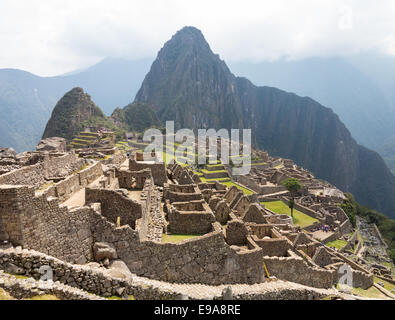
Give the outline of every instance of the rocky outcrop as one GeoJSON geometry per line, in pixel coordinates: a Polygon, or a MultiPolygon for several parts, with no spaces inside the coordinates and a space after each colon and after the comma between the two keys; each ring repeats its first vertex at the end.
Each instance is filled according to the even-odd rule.
{"type": "Polygon", "coordinates": [[[49,137],[51,138],[44,139],[39,142],[37,146],[36,150],[41,152],[44,151],[58,152],[63,153],[67,151],[66,146],[67,142],[66,139],[58,137],[49,137]]]}

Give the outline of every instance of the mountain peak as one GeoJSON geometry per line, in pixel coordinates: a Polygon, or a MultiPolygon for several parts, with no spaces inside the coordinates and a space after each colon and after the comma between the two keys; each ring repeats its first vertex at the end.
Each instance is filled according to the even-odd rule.
{"type": "Polygon", "coordinates": [[[196,27],[190,26],[185,26],[176,33],[173,37],[174,38],[180,38],[178,37],[186,38],[195,39],[200,39],[205,41],[203,33],[198,29],[196,27]]]}
{"type": "Polygon", "coordinates": [[[194,27],[190,26],[186,26],[180,30],[165,44],[163,48],[159,53],[159,57],[164,56],[168,58],[170,56],[178,56],[180,53],[185,54],[195,54],[195,56],[198,52],[201,54],[213,54],[208,43],[205,38],[202,32],[198,29],[194,27]]]}
{"type": "Polygon", "coordinates": [[[64,95],[57,103],[48,122],[44,133],[43,138],[54,137],[61,137],[70,140],[74,138],[83,128],[84,122],[88,120],[92,117],[96,117],[104,119],[106,118],[100,108],[92,101],[90,95],[86,93],[85,94],[83,89],[79,87],[75,87],[64,95]]]}

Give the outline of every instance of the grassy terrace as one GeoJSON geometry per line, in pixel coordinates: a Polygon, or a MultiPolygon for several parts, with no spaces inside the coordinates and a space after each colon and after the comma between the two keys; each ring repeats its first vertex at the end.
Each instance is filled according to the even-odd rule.
{"type": "Polygon", "coordinates": [[[337,240],[330,242],[326,244],[327,246],[333,248],[338,248],[336,249],[341,250],[345,245],[346,247],[347,241],[338,239],[337,240]]]}
{"type": "Polygon", "coordinates": [[[220,170],[210,171],[206,169],[205,169],[200,170],[204,173],[210,174],[211,173],[227,173],[227,171],[222,169],[223,170],[220,170]]]}
{"type": "Polygon", "coordinates": [[[231,179],[229,178],[211,178],[207,179],[202,176],[199,176],[203,183],[204,182],[213,182],[217,181],[222,183],[231,182],[231,179]]]}
{"type": "Polygon", "coordinates": [[[390,292],[395,288],[395,285],[392,284],[388,282],[377,277],[374,277],[374,282],[376,283],[383,282],[384,284],[384,288],[390,292]]]}
{"type": "Polygon", "coordinates": [[[180,235],[176,234],[172,235],[164,234],[162,236],[162,243],[178,243],[183,241],[186,240],[194,238],[199,237],[199,235],[180,235]]]}
{"type": "Polygon", "coordinates": [[[366,290],[359,288],[352,288],[351,293],[352,291],[352,294],[362,297],[372,298],[377,299],[384,299],[389,298],[386,296],[373,286],[372,286],[366,290]]]}
{"type": "Polygon", "coordinates": [[[238,184],[231,181],[222,183],[223,184],[230,188],[230,187],[234,186],[238,188],[238,189],[243,191],[245,195],[250,195],[255,193],[250,190],[245,188],[238,184]]]}
{"type": "Polygon", "coordinates": [[[224,166],[220,163],[216,163],[218,164],[208,164],[207,167],[214,168],[218,167],[222,167],[224,166]]]}
{"type": "MultiPolygon", "coordinates": [[[[291,211],[289,207],[281,201],[275,201],[273,202],[264,202],[260,203],[262,204],[268,209],[278,214],[285,214],[291,216],[291,211]]],[[[298,225],[302,228],[312,225],[314,222],[318,222],[318,220],[311,217],[295,209],[294,210],[294,215],[293,220],[295,225],[298,225]]]]}

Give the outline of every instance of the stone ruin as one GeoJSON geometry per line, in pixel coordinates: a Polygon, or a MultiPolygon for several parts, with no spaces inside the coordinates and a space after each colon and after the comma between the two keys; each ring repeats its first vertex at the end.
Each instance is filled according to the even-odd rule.
{"type": "MultiPolygon", "coordinates": [[[[32,271],[20,255],[10,260],[1,258],[19,247],[41,253],[69,266],[84,278],[86,268],[94,270],[101,269],[100,282],[79,282],[74,279],[69,280],[56,268],[55,277],[59,281],[102,296],[120,295],[124,292],[140,292],[146,289],[131,288],[131,275],[172,283],[216,285],[257,284],[278,279],[317,288],[332,288],[338,281],[338,268],[344,264],[350,264],[354,277],[354,286],[368,289],[373,283],[373,275],[341,253],[324,246],[318,241],[295,227],[288,216],[277,215],[259,204],[260,194],[246,195],[234,186],[229,188],[218,182],[204,182],[191,170],[176,164],[167,165],[143,160],[141,154],[135,153],[120,164],[114,163],[108,165],[96,160],[80,158],[74,152],[58,153],[37,152],[41,160],[34,164],[24,166],[0,176],[0,243],[0,269],[31,275],[32,271]],[[175,243],[162,242],[162,236],[178,234],[189,235],[190,239],[175,243]],[[110,274],[115,274],[123,281],[114,282],[113,278],[108,278],[110,274]]],[[[325,203],[322,222],[337,224],[339,228],[347,221],[342,212],[325,203]]],[[[282,174],[307,177],[306,173],[287,160],[280,175],[265,175],[271,183],[281,181],[282,174]]]]}

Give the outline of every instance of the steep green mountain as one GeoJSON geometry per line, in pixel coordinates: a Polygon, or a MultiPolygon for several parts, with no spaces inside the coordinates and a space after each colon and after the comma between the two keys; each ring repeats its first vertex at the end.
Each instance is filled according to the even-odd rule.
{"type": "Polygon", "coordinates": [[[81,87],[91,94],[93,99],[101,106],[106,114],[111,114],[116,106],[124,106],[132,100],[138,90],[145,75],[148,71],[153,59],[144,59],[132,61],[123,59],[107,59],[87,69],[74,72],[68,75],[53,77],[40,77],[24,71],[9,69],[0,69],[0,146],[11,147],[20,152],[34,149],[42,135],[53,108],[57,101],[68,91],[75,87],[81,87]]]}
{"type": "Polygon", "coordinates": [[[111,117],[114,123],[128,131],[141,132],[149,128],[156,127],[160,127],[161,123],[155,113],[148,105],[141,103],[134,103],[128,105],[122,109],[120,108],[115,109],[111,117]]]}
{"type": "Polygon", "coordinates": [[[50,137],[62,137],[68,140],[71,140],[79,134],[85,124],[97,124],[98,119],[107,120],[101,109],[95,105],[90,96],[84,92],[82,88],[77,87],[66,93],[57,103],[47,124],[43,135],[43,139],[50,137]],[[93,122],[89,121],[96,120],[93,122]]]}
{"type": "Polygon", "coordinates": [[[234,62],[229,65],[236,74],[246,77],[257,85],[263,85],[277,87],[287,91],[293,92],[301,96],[307,96],[332,109],[337,114],[351,132],[357,142],[369,148],[376,150],[388,136],[395,133],[393,125],[395,118],[395,107],[392,106],[376,80],[356,66],[351,63],[356,57],[345,58],[341,57],[331,57],[327,58],[311,58],[295,61],[279,60],[271,62],[250,63],[242,62],[234,62]]]}
{"type": "Polygon", "coordinates": [[[378,151],[383,157],[391,171],[395,176],[395,135],[391,137],[386,139],[384,143],[379,147],[378,151]]]}
{"type": "Polygon", "coordinates": [[[395,179],[379,155],[358,145],[340,119],[332,110],[325,107],[310,98],[304,98],[272,87],[257,87],[245,78],[234,77],[223,60],[212,52],[202,33],[197,28],[185,27],[169,40],[159,53],[136,96],[135,102],[147,103],[153,108],[161,121],[174,120],[177,128],[252,128],[254,146],[268,150],[271,154],[294,160],[300,165],[310,170],[318,177],[329,181],[341,189],[353,193],[359,202],[383,212],[395,218],[395,179]]]}
{"type": "Polygon", "coordinates": [[[245,76],[258,85],[265,85],[277,87],[290,91],[302,96],[309,96],[324,105],[332,108],[351,132],[357,142],[380,153],[390,168],[395,172],[395,152],[389,153],[388,145],[395,141],[395,83],[395,57],[371,52],[367,52],[345,57],[334,57],[310,58],[294,61],[282,59],[276,61],[255,63],[245,62],[230,62],[231,69],[239,75],[245,76]]]}

